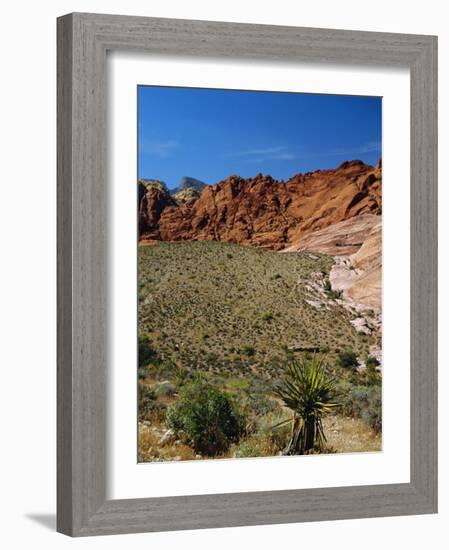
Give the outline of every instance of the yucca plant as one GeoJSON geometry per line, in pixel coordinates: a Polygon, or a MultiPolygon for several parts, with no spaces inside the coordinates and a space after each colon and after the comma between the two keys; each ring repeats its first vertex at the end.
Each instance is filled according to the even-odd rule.
{"type": "Polygon", "coordinates": [[[291,435],[288,443],[283,453],[287,455],[306,454],[315,448],[322,449],[326,439],[323,428],[322,418],[331,408],[338,405],[329,402],[329,393],[334,389],[334,380],[326,375],[324,367],[315,355],[310,361],[305,360],[301,361],[293,360],[287,364],[284,378],[276,389],[276,393],[283,401],[286,406],[294,412],[292,417],[273,427],[277,428],[289,424],[291,425],[291,435]]]}

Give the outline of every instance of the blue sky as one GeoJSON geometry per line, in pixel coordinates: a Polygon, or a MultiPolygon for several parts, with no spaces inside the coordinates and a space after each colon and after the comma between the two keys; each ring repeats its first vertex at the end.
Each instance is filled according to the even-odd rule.
{"type": "Polygon", "coordinates": [[[165,181],[170,189],[176,187],[182,176],[191,176],[212,185],[234,173],[249,178],[260,172],[272,175],[275,179],[286,180],[296,173],[335,167],[345,160],[360,159],[369,164],[376,164],[381,154],[381,98],[375,97],[244,91],[138,86],[138,178],[153,178],[165,181]]]}

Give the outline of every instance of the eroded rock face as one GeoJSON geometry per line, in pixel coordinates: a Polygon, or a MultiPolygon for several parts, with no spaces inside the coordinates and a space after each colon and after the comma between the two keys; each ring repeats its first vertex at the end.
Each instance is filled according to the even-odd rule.
{"type": "Polygon", "coordinates": [[[342,164],[334,170],[320,170],[302,175],[298,174],[286,182],[280,182],[261,174],[247,180],[234,175],[215,185],[204,188],[197,199],[178,204],[173,199],[171,204],[166,197],[145,195],[146,205],[139,204],[139,216],[145,218],[139,224],[141,240],[157,239],[170,241],[187,240],[220,240],[280,250],[292,245],[301,248],[301,242],[307,234],[362,214],[381,214],[381,168],[367,165],[360,161],[350,161],[342,164]]]}
{"type": "Polygon", "coordinates": [[[173,193],[173,197],[175,200],[177,204],[181,204],[194,200],[198,199],[200,195],[200,192],[193,188],[187,188],[185,189],[177,190],[176,193],[173,193]]]}
{"type": "Polygon", "coordinates": [[[147,241],[156,240],[160,240],[159,225],[160,216],[165,209],[169,206],[177,205],[165,186],[160,182],[155,183],[142,180],[138,183],[139,233],[141,239],[143,235],[147,241]]]}
{"type": "Polygon", "coordinates": [[[381,310],[382,280],[382,225],[380,220],[374,227],[361,247],[355,254],[351,256],[351,262],[355,269],[359,274],[358,278],[347,290],[347,294],[353,301],[363,303],[369,305],[377,310],[381,310]]]}
{"type": "Polygon", "coordinates": [[[334,256],[350,256],[359,250],[375,225],[379,222],[379,216],[372,214],[362,214],[328,226],[323,229],[318,230],[308,233],[297,242],[284,249],[284,252],[290,252],[302,250],[312,251],[334,256]]]}
{"type": "Polygon", "coordinates": [[[382,285],[382,225],[380,217],[376,217],[376,222],[372,227],[359,250],[353,255],[345,257],[337,257],[336,262],[331,271],[330,276],[330,281],[333,289],[342,290],[346,298],[357,304],[361,304],[378,312],[381,310],[382,285]]]}

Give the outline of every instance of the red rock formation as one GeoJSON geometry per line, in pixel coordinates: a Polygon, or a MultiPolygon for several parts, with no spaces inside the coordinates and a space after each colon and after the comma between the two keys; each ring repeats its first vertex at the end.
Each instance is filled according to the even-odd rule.
{"type": "Polygon", "coordinates": [[[159,223],[160,217],[165,208],[177,204],[171,196],[167,189],[160,185],[155,185],[139,182],[138,187],[138,196],[139,234],[141,239],[143,236],[146,241],[155,240],[160,240],[159,227],[159,223]]]}
{"type": "Polygon", "coordinates": [[[220,240],[280,250],[299,243],[309,233],[362,214],[381,214],[381,168],[369,166],[360,161],[350,161],[342,164],[334,170],[320,170],[302,175],[298,174],[284,183],[260,174],[250,179],[232,176],[213,186],[205,187],[198,199],[183,204],[169,203],[166,197],[159,196],[154,190],[147,190],[140,200],[139,209],[139,222],[141,240],[220,240]]]}

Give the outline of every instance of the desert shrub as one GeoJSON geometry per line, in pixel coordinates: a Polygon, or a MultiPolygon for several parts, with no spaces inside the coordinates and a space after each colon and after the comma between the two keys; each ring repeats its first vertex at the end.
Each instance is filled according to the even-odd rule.
{"type": "Polygon", "coordinates": [[[262,320],[265,321],[271,321],[274,317],[273,313],[270,311],[264,311],[261,316],[262,320]]]}
{"type": "Polygon", "coordinates": [[[352,390],[350,396],[352,403],[352,415],[356,417],[361,417],[362,413],[368,402],[368,388],[364,386],[355,386],[352,390]]]}
{"type": "Polygon", "coordinates": [[[179,387],[187,383],[189,379],[191,379],[193,375],[192,374],[188,369],[177,366],[174,371],[173,376],[173,381],[175,385],[179,387]]]}
{"type": "Polygon", "coordinates": [[[139,383],[138,390],[138,402],[139,404],[138,409],[139,421],[147,420],[151,418],[155,418],[158,420],[162,420],[165,415],[166,406],[157,401],[157,397],[153,389],[143,384],[139,383]]]}
{"type": "Polygon", "coordinates": [[[175,386],[170,381],[166,380],[158,384],[155,389],[156,396],[160,397],[163,396],[172,396],[175,392],[175,386]]]}
{"type": "Polygon", "coordinates": [[[139,367],[143,367],[147,365],[151,362],[156,362],[158,359],[157,353],[152,346],[149,338],[147,334],[141,334],[138,338],[138,357],[139,367]]]}
{"type": "Polygon", "coordinates": [[[243,432],[243,420],[230,397],[227,393],[221,391],[204,381],[200,380],[184,387],[181,391],[178,402],[171,407],[167,414],[167,422],[177,435],[192,445],[195,451],[204,455],[213,456],[226,452],[229,448],[230,444],[238,441],[243,432]]]}
{"type": "Polygon", "coordinates": [[[380,385],[368,386],[354,385],[348,382],[339,382],[336,386],[332,394],[332,398],[339,403],[341,412],[347,416],[351,416],[356,418],[360,418],[376,432],[380,431],[382,426],[382,412],[381,389],[380,385]]]}
{"type": "Polygon", "coordinates": [[[381,388],[377,386],[372,386],[374,387],[369,388],[366,406],[362,412],[361,416],[362,420],[370,426],[373,430],[377,432],[381,431],[382,427],[382,405],[381,388]]]}
{"type": "Polygon", "coordinates": [[[357,359],[357,355],[351,350],[347,350],[338,354],[336,362],[337,362],[337,365],[343,368],[349,368],[353,369],[358,367],[359,364],[357,359]]]}
{"type": "Polygon", "coordinates": [[[246,458],[257,457],[261,456],[261,453],[257,446],[253,442],[247,441],[243,441],[238,447],[235,452],[235,458],[246,458]]]}
{"type": "Polygon", "coordinates": [[[351,391],[352,409],[353,416],[360,418],[375,431],[380,431],[382,426],[381,399],[381,388],[377,386],[368,387],[358,386],[351,391]]]}
{"type": "Polygon", "coordinates": [[[380,362],[374,357],[370,355],[369,355],[366,360],[366,365],[369,369],[369,367],[373,367],[375,368],[379,366],[380,364],[380,362]]]}
{"type": "Polygon", "coordinates": [[[372,364],[368,364],[363,371],[360,376],[360,383],[369,386],[373,386],[375,385],[380,386],[382,382],[382,377],[381,373],[377,369],[377,367],[372,364]]]}
{"type": "Polygon", "coordinates": [[[255,352],[255,348],[253,346],[249,345],[243,345],[242,348],[242,353],[245,355],[250,356],[254,356],[255,352]]]}
{"type": "Polygon", "coordinates": [[[170,380],[174,380],[178,375],[180,368],[174,363],[170,360],[162,360],[158,357],[155,362],[151,362],[144,367],[139,369],[139,377],[141,370],[145,377],[150,377],[161,381],[170,380]]]}
{"type": "Polygon", "coordinates": [[[138,378],[139,380],[143,380],[151,376],[151,369],[149,369],[146,367],[139,367],[138,370],[138,378]]]}
{"type": "Polygon", "coordinates": [[[382,378],[380,373],[375,369],[368,367],[366,376],[367,384],[371,386],[378,385],[376,386],[381,386],[382,382],[382,378]]]}
{"type": "Polygon", "coordinates": [[[249,407],[254,414],[258,416],[263,416],[269,413],[274,411],[277,407],[277,403],[272,399],[266,396],[266,394],[259,392],[254,393],[250,393],[248,396],[248,403],[249,407]]]}

